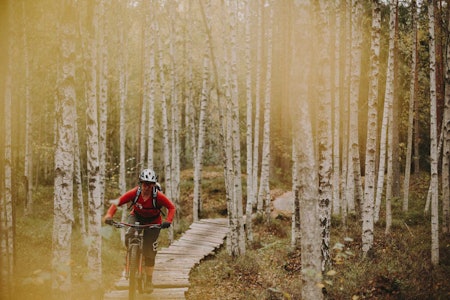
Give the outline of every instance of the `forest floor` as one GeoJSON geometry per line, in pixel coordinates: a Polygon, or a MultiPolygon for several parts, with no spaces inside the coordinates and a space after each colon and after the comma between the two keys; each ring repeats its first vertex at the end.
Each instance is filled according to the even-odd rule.
{"type": "MultiPolygon", "coordinates": [[[[440,234],[440,264],[434,268],[431,264],[430,253],[430,216],[424,213],[428,179],[426,175],[412,177],[409,212],[401,212],[401,199],[393,199],[393,221],[391,235],[385,236],[384,208],[380,212],[380,222],[376,225],[374,247],[367,259],[361,257],[361,223],[358,215],[349,215],[346,227],[339,218],[332,218],[330,251],[333,264],[323,277],[323,291],[329,299],[450,299],[450,235],[440,234]]],[[[301,299],[301,252],[290,247],[290,217],[283,212],[273,212],[270,222],[263,218],[255,218],[253,224],[253,241],[247,244],[246,254],[237,258],[231,258],[224,247],[214,255],[207,258],[192,270],[190,277],[191,286],[185,296],[189,299],[301,299]]],[[[14,299],[51,299],[52,218],[53,200],[52,187],[38,188],[34,194],[35,208],[33,215],[24,218],[20,204],[16,208],[16,269],[14,299]]],[[[203,218],[226,217],[226,205],[222,168],[205,168],[203,174],[203,218]]],[[[72,239],[72,259],[70,263],[73,288],[72,299],[94,299],[85,294],[91,281],[86,265],[86,241],[80,233],[79,226],[75,223],[72,239]]],[[[106,226],[103,233],[103,285],[99,287],[99,293],[110,288],[121,273],[124,257],[124,249],[120,241],[119,234],[106,226]]],[[[175,238],[187,229],[192,220],[193,173],[189,170],[182,172],[180,203],[178,209],[181,216],[180,229],[175,238]]],[[[273,199],[288,196],[289,183],[271,183],[273,199]]],[[[163,232],[160,238],[160,247],[168,245],[167,233],[163,232]]],[[[110,188],[108,197],[117,197],[117,190],[110,188]]]]}

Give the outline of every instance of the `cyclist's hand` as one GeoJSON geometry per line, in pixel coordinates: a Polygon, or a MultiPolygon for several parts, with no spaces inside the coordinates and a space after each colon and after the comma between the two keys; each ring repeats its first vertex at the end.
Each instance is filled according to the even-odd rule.
{"type": "Polygon", "coordinates": [[[113,225],[113,219],[109,217],[108,217],[106,218],[105,219],[105,224],[112,225],[113,225]]]}
{"type": "Polygon", "coordinates": [[[171,223],[169,222],[164,222],[161,224],[161,228],[166,229],[164,228],[169,228],[171,225],[171,223]]]}

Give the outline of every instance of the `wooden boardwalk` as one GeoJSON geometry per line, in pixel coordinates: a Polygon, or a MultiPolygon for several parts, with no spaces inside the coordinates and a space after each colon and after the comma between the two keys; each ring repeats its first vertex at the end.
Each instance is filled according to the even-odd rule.
{"type": "MultiPolygon", "coordinates": [[[[212,254],[223,244],[228,230],[227,223],[227,219],[205,219],[192,223],[188,230],[177,240],[172,243],[169,247],[160,249],[157,254],[153,276],[154,291],[150,294],[141,294],[136,298],[149,300],[156,299],[185,299],[185,293],[188,289],[190,285],[189,276],[191,269],[199,263],[205,257],[212,254]]],[[[105,300],[128,299],[127,280],[119,280],[116,284],[117,290],[111,291],[104,295],[105,300]]]]}

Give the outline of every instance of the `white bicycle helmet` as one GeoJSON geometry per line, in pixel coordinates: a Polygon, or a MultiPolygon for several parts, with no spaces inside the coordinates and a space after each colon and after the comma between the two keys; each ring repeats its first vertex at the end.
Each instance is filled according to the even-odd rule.
{"type": "Polygon", "coordinates": [[[148,182],[155,183],[157,182],[157,178],[156,174],[153,170],[149,169],[146,169],[142,170],[139,176],[139,181],[142,182],[148,182]]]}

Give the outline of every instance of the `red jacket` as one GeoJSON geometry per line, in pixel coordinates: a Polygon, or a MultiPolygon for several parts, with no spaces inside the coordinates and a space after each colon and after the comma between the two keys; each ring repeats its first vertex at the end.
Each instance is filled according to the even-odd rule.
{"type": "MultiPolygon", "coordinates": [[[[144,200],[141,192],[135,205],[134,205],[130,214],[134,215],[137,214],[142,217],[151,219],[156,218],[150,222],[152,224],[162,224],[162,217],[160,212],[160,208],[165,207],[169,210],[165,221],[169,222],[171,223],[175,214],[176,209],[174,205],[168,198],[168,197],[161,192],[157,190],[156,200],[156,204],[157,208],[153,207],[153,202],[152,198],[145,201],[144,200]]],[[[123,194],[119,199],[118,206],[131,202],[135,199],[137,193],[138,187],[136,187],[123,194]]],[[[108,210],[105,217],[108,218],[112,218],[117,210],[117,206],[113,203],[108,210]]]]}

